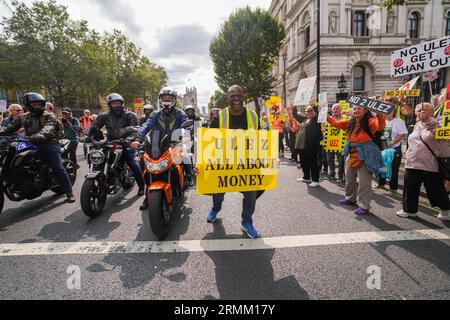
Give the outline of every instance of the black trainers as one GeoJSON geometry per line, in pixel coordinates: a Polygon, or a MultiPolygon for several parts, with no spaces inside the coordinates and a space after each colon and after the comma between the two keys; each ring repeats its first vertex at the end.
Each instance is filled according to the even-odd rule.
{"type": "Polygon", "coordinates": [[[139,209],[140,210],[142,211],[148,209],[148,201],[146,198],[141,205],[139,209]]]}
{"type": "Polygon", "coordinates": [[[74,195],[73,192],[70,192],[66,194],[67,198],[67,202],[72,203],[74,203],[76,200],[74,195]]]}
{"type": "Polygon", "coordinates": [[[138,197],[140,197],[144,195],[145,195],[145,188],[141,188],[143,189],[139,189],[138,193],[138,197]]]}

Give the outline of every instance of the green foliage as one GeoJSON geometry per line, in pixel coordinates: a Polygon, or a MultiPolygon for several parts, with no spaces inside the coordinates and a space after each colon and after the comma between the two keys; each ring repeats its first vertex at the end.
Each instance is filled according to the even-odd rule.
{"type": "Polygon", "coordinates": [[[261,9],[252,10],[249,6],[233,13],[224,24],[220,32],[213,40],[210,46],[210,55],[214,64],[217,84],[225,93],[230,85],[238,84],[244,88],[247,98],[252,98],[259,113],[258,97],[268,98],[272,93],[275,80],[271,73],[275,60],[278,56],[285,34],[284,26],[269,13],[261,9]]]}
{"type": "Polygon", "coordinates": [[[389,10],[395,5],[404,5],[406,1],[407,0],[383,0],[381,4],[380,3],[380,7],[384,7],[388,10],[389,10]]]}
{"type": "Polygon", "coordinates": [[[220,90],[216,90],[213,96],[211,96],[208,106],[209,109],[216,108],[226,108],[228,105],[227,96],[224,92],[220,90]]]}
{"type": "Polygon", "coordinates": [[[87,22],[71,20],[65,6],[59,5],[52,0],[48,2],[36,1],[30,7],[17,1],[13,2],[14,12],[12,18],[4,18],[2,22],[3,31],[0,35],[0,86],[4,88],[13,88],[25,90],[38,90],[44,88],[53,95],[56,103],[59,107],[69,106],[80,98],[87,97],[103,96],[113,91],[121,93],[129,102],[137,97],[152,96],[168,79],[164,69],[153,64],[142,55],[141,51],[119,31],[109,34],[101,35],[89,29],[87,22]]]}

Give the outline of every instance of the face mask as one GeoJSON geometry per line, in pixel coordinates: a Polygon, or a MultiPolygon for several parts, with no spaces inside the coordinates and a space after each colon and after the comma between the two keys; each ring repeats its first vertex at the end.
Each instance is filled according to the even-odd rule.
{"type": "Polygon", "coordinates": [[[173,109],[172,102],[162,102],[162,104],[161,102],[162,106],[165,110],[169,110],[169,111],[173,109]]]}
{"type": "Polygon", "coordinates": [[[123,106],[119,107],[112,108],[111,112],[118,116],[122,115],[124,112],[124,107],[123,106]]]}
{"type": "Polygon", "coordinates": [[[29,108],[30,113],[34,115],[41,116],[44,112],[44,108],[34,109],[36,108],[29,108]]]}

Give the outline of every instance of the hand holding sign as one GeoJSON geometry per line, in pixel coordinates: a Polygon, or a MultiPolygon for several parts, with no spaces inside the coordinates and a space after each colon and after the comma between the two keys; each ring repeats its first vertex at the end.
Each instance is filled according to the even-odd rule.
{"type": "Polygon", "coordinates": [[[370,99],[354,95],[350,95],[347,100],[348,103],[362,107],[374,112],[381,114],[389,115],[390,114],[395,110],[396,106],[388,103],[370,99]]]}

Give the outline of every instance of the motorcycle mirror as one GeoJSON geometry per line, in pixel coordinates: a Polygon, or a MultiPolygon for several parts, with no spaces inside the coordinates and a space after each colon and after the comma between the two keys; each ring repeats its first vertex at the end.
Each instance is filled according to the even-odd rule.
{"type": "Polygon", "coordinates": [[[185,129],[193,126],[194,124],[194,120],[190,119],[186,121],[181,125],[181,128],[185,129]]]}

